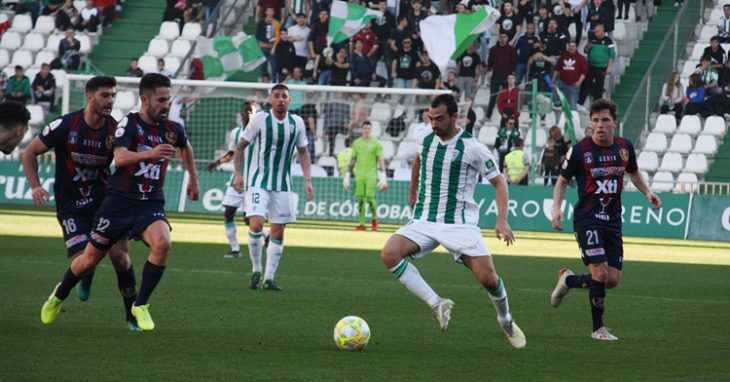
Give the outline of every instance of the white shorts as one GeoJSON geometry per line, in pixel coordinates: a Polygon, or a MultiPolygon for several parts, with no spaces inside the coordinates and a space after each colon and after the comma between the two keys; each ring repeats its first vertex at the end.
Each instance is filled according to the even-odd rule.
{"type": "Polygon", "coordinates": [[[491,256],[482,237],[481,231],[478,227],[469,225],[447,224],[438,223],[416,220],[412,220],[394,233],[407,238],[417,244],[420,248],[420,252],[412,256],[415,260],[428,254],[440,245],[441,245],[451,253],[455,261],[462,262],[461,257],[465,255],[473,257],[486,256],[491,256]]]}
{"type": "Polygon", "coordinates": [[[223,206],[245,209],[245,193],[239,193],[236,189],[231,186],[228,186],[222,203],[223,206]]]}
{"type": "Polygon", "coordinates": [[[287,224],[296,222],[296,216],[290,192],[284,191],[270,191],[255,187],[251,187],[246,193],[245,201],[246,209],[246,217],[259,216],[266,217],[268,211],[268,222],[275,224],[287,224]]]}

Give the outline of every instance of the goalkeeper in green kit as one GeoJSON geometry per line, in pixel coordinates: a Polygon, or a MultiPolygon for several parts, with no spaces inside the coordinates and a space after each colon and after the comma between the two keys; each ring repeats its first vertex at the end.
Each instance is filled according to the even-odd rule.
{"type": "MultiPolygon", "coordinates": [[[[377,213],[376,190],[386,191],[388,187],[385,175],[385,165],[382,146],[378,140],[371,137],[372,124],[368,121],[365,121],[362,126],[362,137],[355,140],[352,146],[354,153],[349,167],[350,171],[354,169],[355,181],[355,195],[359,204],[359,225],[355,230],[362,231],[366,230],[365,225],[365,216],[366,204],[369,204],[373,218],[372,221],[372,230],[377,231],[378,226],[377,213]],[[378,164],[381,168],[378,172],[378,164]]],[[[346,191],[350,188],[350,173],[349,171],[344,174],[343,181],[343,186],[346,191]]]]}

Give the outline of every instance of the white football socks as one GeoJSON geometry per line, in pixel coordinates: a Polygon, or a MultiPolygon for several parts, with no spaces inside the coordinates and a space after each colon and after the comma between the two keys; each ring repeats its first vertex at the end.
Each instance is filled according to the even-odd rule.
{"type": "Polygon", "coordinates": [[[271,239],[268,246],[267,251],[266,268],[264,278],[264,280],[273,280],[280,261],[281,257],[283,253],[284,245],[283,241],[280,241],[275,239],[271,239]]]}
{"type": "Polygon", "coordinates": [[[237,230],[235,220],[225,221],[225,232],[231,247],[231,250],[236,252],[240,251],[240,246],[237,239],[237,230]]]}
{"type": "Polygon", "coordinates": [[[438,303],[439,297],[436,293],[426,282],[422,277],[416,267],[405,260],[402,260],[399,264],[394,267],[389,269],[394,276],[410,291],[424,301],[431,307],[435,306],[438,303]]]}
{"type": "Polygon", "coordinates": [[[499,278],[499,282],[497,287],[492,289],[487,289],[488,295],[498,314],[498,320],[501,325],[505,325],[509,323],[512,319],[509,307],[508,299],[505,287],[501,278],[499,278]]]}
{"type": "Polygon", "coordinates": [[[248,241],[249,245],[248,244],[249,253],[252,264],[252,272],[261,272],[262,268],[262,261],[261,263],[262,254],[263,242],[261,233],[256,233],[249,231],[248,235],[249,239],[248,241]]]}

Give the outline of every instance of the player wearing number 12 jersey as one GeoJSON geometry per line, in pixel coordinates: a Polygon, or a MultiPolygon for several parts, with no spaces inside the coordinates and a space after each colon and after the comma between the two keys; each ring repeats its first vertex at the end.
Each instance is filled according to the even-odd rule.
{"type": "MultiPolygon", "coordinates": [[[[113,77],[97,76],[88,81],[86,85],[87,107],[65,115],[49,124],[24,152],[23,164],[31,189],[34,203],[40,205],[49,200],[49,193],[41,187],[38,175],[38,156],[52,149],[56,158],[54,192],[58,220],[61,226],[68,256],[73,259],[79,257],[88,243],[95,214],[104,199],[110,164],[112,160],[112,142],[117,123],[110,115],[114,101],[116,81],[113,77]]],[[[134,273],[127,250],[127,240],[123,239],[109,249],[109,255],[117,274],[119,288],[124,300],[126,319],[130,330],[139,330],[130,310],[136,296],[134,273]]],[[[77,297],[83,301],[89,299],[93,270],[84,275],[77,287],[77,297]]]]}
{"type": "Polygon", "coordinates": [[[628,140],[614,135],[617,115],[617,106],[611,100],[599,99],[592,104],[590,110],[591,126],[594,132],[592,137],[587,137],[572,147],[563,163],[562,170],[554,189],[552,223],[554,229],[563,230],[559,223],[563,219],[562,204],[566,190],[571,178],[576,177],[579,199],[574,211],[573,227],[584,264],[589,267],[590,273],[575,275],[568,269],[560,270],[557,284],[550,297],[552,306],[558,307],[571,288],[589,289],[588,293],[593,323],[592,338],[600,340],[618,340],[603,324],[603,318],[606,290],[617,286],[620,280],[623,260],[622,223],[622,209],[621,198],[624,176],[627,172],[632,182],[656,208],[661,207],[661,199],[649,189],[638,168],[633,144],[628,140]]]}
{"type": "Polygon", "coordinates": [[[165,172],[176,151],[177,146],[190,177],[187,189],[188,199],[197,200],[199,188],[197,172],[195,168],[192,147],[187,140],[185,130],[182,126],[167,119],[171,97],[171,83],[168,77],[153,72],[142,77],[139,88],[142,105],[139,113],[130,113],[120,121],[114,134],[114,156],[117,169],[108,182],[107,195],[96,214],[90,241],[82,255],[74,260],[64,277],[42,308],[42,316],[45,323],[53,322],[70,290],[86,272],[93,270],[108,249],[127,234],[134,238],[142,239],[152,250],[144,267],[140,289],[131,310],[141,330],[154,330],[154,323],[150,315],[148,300],[162,277],[170,248],[170,227],[165,215],[163,188],[165,172]]]}

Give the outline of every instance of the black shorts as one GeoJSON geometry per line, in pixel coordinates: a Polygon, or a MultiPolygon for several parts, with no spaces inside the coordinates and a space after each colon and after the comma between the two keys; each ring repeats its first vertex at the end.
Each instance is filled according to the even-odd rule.
{"type": "Polygon", "coordinates": [[[585,265],[593,263],[598,263],[607,262],[609,266],[621,270],[623,258],[623,246],[622,233],[620,228],[607,227],[603,226],[584,226],[576,225],[574,228],[574,234],[578,243],[582,259],[585,265]]]}
{"type": "Polygon", "coordinates": [[[94,223],[90,235],[90,243],[100,250],[107,250],[126,235],[130,238],[140,240],[147,227],[158,220],[167,221],[164,209],[164,200],[137,200],[115,196],[107,196],[96,214],[94,223]]]}
{"type": "Polygon", "coordinates": [[[90,239],[89,235],[94,219],[94,214],[93,209],[85,212],[65,212],[59,211],[57,215],[57,219],[62,228],[63,236],[67,250],[67,257],[71,257],[75,254],[84,250],[90,239]]]}

